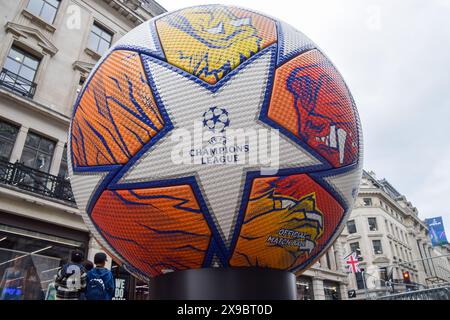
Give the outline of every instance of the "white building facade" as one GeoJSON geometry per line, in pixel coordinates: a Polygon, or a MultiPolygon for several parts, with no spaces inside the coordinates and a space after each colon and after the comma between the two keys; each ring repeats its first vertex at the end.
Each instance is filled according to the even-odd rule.
{"type": "Polygon", "coordinates": [[[348,282],[346,269],[344,263],[344,249],[345,239],[340,235],[327,251],[313,266],[297,277],[297,282],[298,300],[344,300],[348,299],[348,292],[347,288],[348,282]]]}
{"type": "Polygon", "coordinates": [[[360,187],[360,191],[353,210],[342,235],[345,239],[345,249],[346,253],[357,252],[360,257],[360,267],[363,272],[348,275],[348,290],[356,290],[357,298],[370,298],[389,294],[425,288],[450,281],[450,266],[447,258],[435,258],[444,254],[445,248],[433,248],[428,233],[427,225],[419,218],[417,209],[386,180],[378,180],[374,173],[364,172],[360,187]]]}

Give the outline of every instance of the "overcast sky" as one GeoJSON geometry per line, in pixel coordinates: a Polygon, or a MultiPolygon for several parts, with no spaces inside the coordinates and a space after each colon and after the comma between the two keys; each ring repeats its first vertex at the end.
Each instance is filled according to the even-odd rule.
{"type": "Polygon", "coordinates": [[[363,127],[365,150],[365,169],[375,171],[378,178],[386,178],[418,208],[420,218],[443,216],[447,237],[450,237],[450,34],[450,0],[316,0],[312,1],[298,0],[223,0],[219,1],[197,0],[159,0],[158,2],[169,11],[197,4],[215,3],[232,4],[264,12],[289,23],[306,34],[328,55],[344,77],[357,103],[363,127]]]}

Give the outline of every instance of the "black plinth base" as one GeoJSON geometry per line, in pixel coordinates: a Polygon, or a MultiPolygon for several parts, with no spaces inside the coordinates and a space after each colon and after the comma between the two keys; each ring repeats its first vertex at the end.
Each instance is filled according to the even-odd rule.
{"type": "Polygon", "coordinates": [[[296,300],[296,280],[295,275],[289,272],[279,270],[256,268],[206,268],[204,269],[195,269],[175,272],[160,276],[155,278],[150,281],[150,299],[155,300],[296,300]]]}

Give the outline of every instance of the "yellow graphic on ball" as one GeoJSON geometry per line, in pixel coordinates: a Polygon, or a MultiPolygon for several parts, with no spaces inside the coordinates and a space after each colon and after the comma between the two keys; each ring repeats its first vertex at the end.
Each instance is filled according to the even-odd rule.
{"type": "Polygon", "coordinates": [[[272,21],[266,18],[243,10],[231,10],[226,7],[207,6],[184,9],[174,14],[159,19],[156,24],[162,46],[168,62],[186,71],[211,84],[215,83],[241,63],[264,48],[270,42],[275,42],[272,21]]]}
{"type": "Polygon", "coordinates": [[[250,266],[258,265],[264,267],[287,269],[292,268],[300,256],[309,254],[316,248],[317,240],[323,235],[323,213],[316,207],[316,195],[312,193],[304,196],[299,200],[285,196],[279,197],[271,190],[265,194],[255,199],[250,199],[237,247],[231,261],[231,265],[250,266]],[[262,252],[259,248],[265,248],[262,252]]]}

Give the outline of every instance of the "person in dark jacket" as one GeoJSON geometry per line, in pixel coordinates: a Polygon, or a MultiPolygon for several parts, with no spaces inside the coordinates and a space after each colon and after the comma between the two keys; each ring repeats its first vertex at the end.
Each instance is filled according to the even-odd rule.
{"type": "MultiPolygon", "coordinates": [[[[85,268],[87,273],[94,268],[94,266],[93,262],[89,260],[86,260],[82,263],[85,268]]],[[[86,300],[85,291],[85,289],[80,295],[80,300],[86,300]]]]}
{"type": "Polygon", "coordinates": [[[87,277],[87,285],[85,295],[87,300],[111,300],[114,295],[115,289],[115,284],[113,276],[110,270],[104,267],[107,260],[106,254],[102,252],[95,253],[94,260],[95,268],[89,271],[87,277]]]}
{"type": "Polygon", "coordinates": [[[83,262],[83,266],[84,266],[87,272],[88,272],[94,268],[94,266],[93,262],[89,261],[91,260],[87,260],[83,262]]]}
{"type": "Polygon", "coordinates": [[[65,264],[58,270],[57,275],[55,280],[56,296],[56,300],[79,300],[81,292],[85,289],[86,285],[87,273],[82,263],[83,259],[83,253],[77,250],[72,252],[71,257],[71,262],[65,264]]]}

